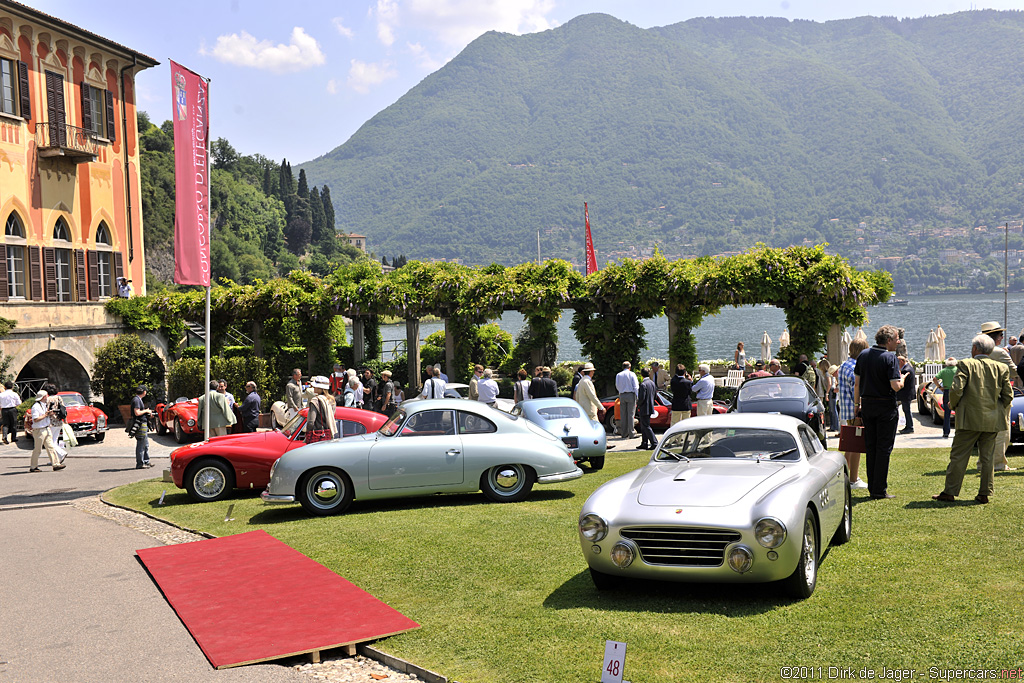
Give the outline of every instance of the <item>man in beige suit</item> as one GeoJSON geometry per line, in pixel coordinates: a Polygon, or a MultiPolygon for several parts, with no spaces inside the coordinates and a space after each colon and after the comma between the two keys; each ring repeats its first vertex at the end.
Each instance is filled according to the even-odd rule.
{"type": "Polygon", "coordinates": [[[575,400],[579,403],[591,421],[598,421],[598,413],[602,409],[602,405],[598,398],[592,381],[595,371],[595,367],[592,363],[588,362],[583,367],[581,371],[582,377],[576,388],[575,400]]]}
{"type": "MultiPolygon", "coordinates": [[[[981,333],[991,337],[995,345],[989,356],[992,360],[1005,364],[1008,368],[1011,386],[1017,378],[1016,366],[1010,354],[1002,345],[1005,329],[996,322],[988,322],[981,325],[981,333]]],[[[994,471],[1012,471],[1016,469],[1009,466],[1006,456],[1006,452],[1009,445],[1009,415],[1007,415],[1007,422],[1005,427],[997,433],[994,449],[994,471]]]]}
{"type": "Polygon", "coordinates": [[[943,491],[931,498],[952,503],[960,491],[972,449],[977,444],[979,451],[980,490],[975,500],[980,503],[988,503],[993,490],[993,459],[997,433],[1005,428],[1013,395],[1006,366],[989,358],[995,344],[989,335],[981,334],[972,340],[972,358],[961,360],[957,365],[957,374],[951,389],[949,404],[956,412],[956,427],[943,491]]]}

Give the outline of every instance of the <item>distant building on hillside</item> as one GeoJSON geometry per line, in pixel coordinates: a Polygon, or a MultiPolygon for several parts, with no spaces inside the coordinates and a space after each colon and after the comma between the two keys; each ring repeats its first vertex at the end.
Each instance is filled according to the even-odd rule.
{"type": "Polygon", "coordinates": [[[349,244],[361,250],[365,253],[367,252],[366,243],[366,237],[363,235],[355,233],[348,233],[347,238],[349,244]]]}

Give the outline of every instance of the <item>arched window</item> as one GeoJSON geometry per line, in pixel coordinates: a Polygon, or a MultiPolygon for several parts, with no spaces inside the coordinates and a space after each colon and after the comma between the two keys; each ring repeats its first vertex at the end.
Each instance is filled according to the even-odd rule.
{"type": "Polygon", "coordinates": [[[26,283],[25,232],[20,219],[13,210],[6,220],[5,225],[7,293],[9,299],[24,299],[26,295],[26,283]]]}
{"type": "Polygon", "coordinates": [[[96,251],[90,253],[90,259],[95,255],[96,265],[95,275],[90,271],[90,278],[95,277],[95,296],[105,298],[113,296],[112,255],[112,241],[106,223],[101,221],[96,230],[96,251]]]}
{"type": "Polygon", "coordinates": [[[54,280],[56,287],[56,301],[67,302],[73,301],[72,286],[72,276],[70,239],[70,231],[64,217],[58,217],[53,231],[54,249],[54,280]]]}

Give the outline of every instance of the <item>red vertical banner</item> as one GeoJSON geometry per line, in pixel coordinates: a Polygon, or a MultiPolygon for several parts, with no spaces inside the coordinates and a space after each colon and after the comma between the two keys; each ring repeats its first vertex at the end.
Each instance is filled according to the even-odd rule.
{"type": "Polygon", "coordinates": [[[174,133],[175,181],[176,188],[174,249],[175,253],[175,282],[181,284],[210,286],[210,264],[209,194],[210,184],[208,150],[209,121],[208,102],[208,83],[204,78],[170,60],[174,109],[172,117],[174,133]]]}
{"type": "Polygon", "coordinates": [[[588,204],[585,202],[584,206],[585,210],[585,220],[586,232],[585,236],[586,248],[586,276],[598,271],[596,255],[593,244],[589,219],[588,204]]]}

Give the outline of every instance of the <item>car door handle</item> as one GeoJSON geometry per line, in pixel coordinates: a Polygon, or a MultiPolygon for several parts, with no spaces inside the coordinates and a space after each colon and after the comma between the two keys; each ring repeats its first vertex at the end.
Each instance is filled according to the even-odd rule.
{"type": "Polygon", "coordinates": [[[449,456],[455,456],[461,454],[461,451],[457,449],[450,449],[445,453],[449,456]]]}

